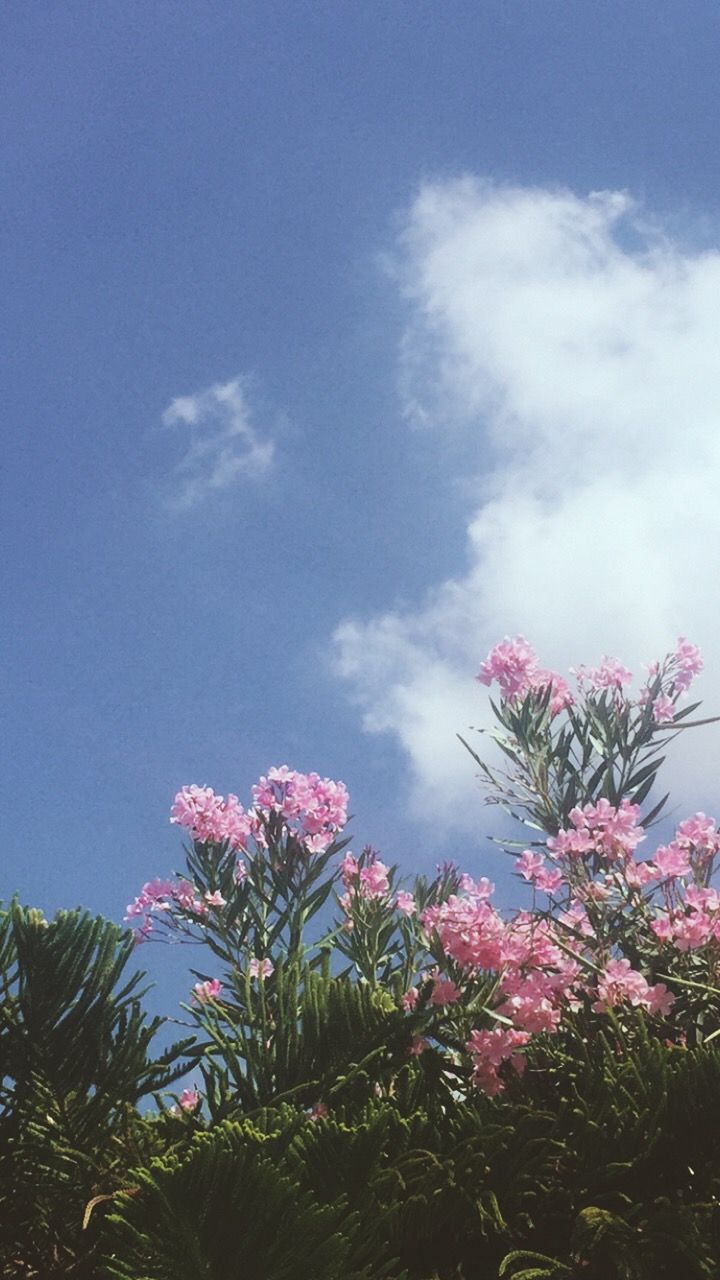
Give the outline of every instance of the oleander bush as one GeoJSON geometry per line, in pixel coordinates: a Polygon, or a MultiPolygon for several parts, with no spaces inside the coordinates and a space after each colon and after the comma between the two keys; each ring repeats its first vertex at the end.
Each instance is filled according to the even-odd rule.
{"type": "Polygon", "coordinates": [[[527,901],[513,912],[498,907],[493,886],[449,864],[407,886],[369,845],[354,855],[346,832],[348,797],[343,783],[275,767],[252,788],[249,804],[191,784],[177,793],[170,817],[189,838],[183,870],[146,883],[127,911],[132,934],[82,913],[62,913],[52,922],[13,903],[0,918],[2,1017],[0,1024],[0,1258],[2,1275],[160,1280],[201,1277],[276,1280],[470,1280],[586,1277],[595,1280],[681,1280],[720,1275],[720,1125],[714,1116],[720,1089],[720,894],[714,883],[720,832],[703,813],[684,818],[664,845],[652,838],[667,801],[656,786],[668,742],[700,723],[685,696],[702,663],[698,651],[684,639],[633,693],[630,673],[614,658],[574,672],[574,686],[541,667],[529,644],[520,638],[497,645],[480,668],[480,682],[499,685],[495,729],[479,744],[467,742],[489,802],[511,815],[523,840],[505,842],[527,901]],[[133,946],[158,940],[196,945],[185,1016],[194,1034],[162,1053],[152,1052],[160,1022],[143,1014],[140,975],[126,976],[133,946]]]}

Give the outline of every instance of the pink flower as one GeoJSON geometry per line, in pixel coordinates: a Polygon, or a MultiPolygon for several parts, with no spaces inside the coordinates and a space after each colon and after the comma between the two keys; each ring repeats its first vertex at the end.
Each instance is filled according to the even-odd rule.
{"type": "Polygon", "coordinates": [[[404,1009],[408,1012],[412,1012],[416,1007],[419,996],[419,992],[417,987],[412,987],[402,996],[402,1004],[404,1009]]]}
{"type": "Polygon", "coordinates": [[[662,983],[650,987],[642,974],[632,968],[627,958],[609,961],[597,985],[598,1001],[592,1006],[595,1011],[602,1012],[608,1007],[612,1007],[626,1000],[632,1005],[643,1007],[651,1013],[658,1013],[664,1016],[668,1013],[674,1002],[675,998],[662,983]]]}
{"type": "Polygon", "coordinates": [[[378,859],[375,859],[359,871],[359,883],[361,896],[368,898],[382,897],[389,893],[390,887],[388,878],[389,868],[378,859]]]}
{"type": "Polygon", "coordinates": [[[265,958],[260,960],[254,956],[249,962],[248,969],[248,973],[251,978],[256,978],[260,977],[264,979],[270,977],[274,971],[274,966],[269,958],[265,958]]]}
{"type": "Polygon", "coordinates": [[[172,897],[173,887],[172,882],[156,879],[146,883],[143,887],[140,894],[127,906],[125,919],[128,920],[140,915],[160,910],[168,910],[170,905],[168,899],[172,897]]]}
{"type": "Polygon", "coordinates": [[[453,980],[446,976],[435,978],[433,988],[429,1000],[429,1004],[443,1006],[456,1002],[460,997],[461,992],[453,980]]]}
{"type": "Polygon", "coordinates": [[[526,881],[533,882],[539,871],[543,868],[545,861],[544,855],[538,852],[530,850],[525,850],[515,861],[515,866],[517,870],[526,881]]]}
{"type": "Polygon", "coordinates": [[[189,1088],[185,1088],[179,1096],[178,1100],[178,1104],[180,1108],[187,1112],[194,1111],[199,1104],[200,1098],[199,1092],[195,1089],[189,1088]]]}
{"type": "Polygon", "coordinates": [[[645,838],[644,830],[638,823],[640,807],[623,799],[618,807],[614,807],[602,797],[595,805],[587,805],[582,809],[573,809],[570,814],[571,828],[559,831],[557,835],[547,839],[547,848],[556,858],[580,855],[595,850],[612,860],[630,855],[645,838]]]}
{"type": "Polygon", "coordinates": [[[200,916],[207,914],[207,905],[202,899],[198,898],[196,889],[192,882],[183,879],[175,884],[172,891],[174,901],[181,909],[200,916]]]}
{"type": "Polygon", "coordinates": [[[414,897],[409,891],[399,890],[396,896],[395,904],[397,909],[402,913],[408,916],[413,915],[417,909],[417,905],[414,897]]]}
{"type": "Polygon", "coordinates": [[[675,714],[675,705],[666,694],[661,694],[652,702],[653,719],[659,724],[673,721],[675,714]]]}
{"type": "Polygon", "coordinates": [[[700,650],[684,638],[680,637],[677,643],[676,649],[672,657],[673,677],[673,691],[682,693],[688,690],[695,676],[701,672],[704,665],[700,650]]]}
{"type": "Polygon", "coordinates": [[[408,1051],[411,1056],[419,1056],[426,1050],[429,1048],[429,1041],[423,1037],[419,1036],[415,1036],[412,1040],[410,1047],[408,1051]]]}
{"type": "Polygon", "coordinates": [[[700,812],[678,824],[674,842],[683,847],[693,846],[713,852],[718,850],[719,838],[714,820],[700,812]]]}
{"type": "Polygon", "coordinates": [[[540,668],[535,652],[523,637],[519,636],[512,640],[507,637],[492,649],[482,664],[477,678],[479,682],[489,686],[494,681],[498,682],[503,698],[509,701],[525,698],[531,691],[541,697],[550,689],[550,710],[552,717],[574,702],[566,681],[556,673],[540,668]]]}
{"type": "Polygon", "coordinates": [[[474,881],[468,874],[463,874],[460,878],[459,887],[464,894],[471,898],[479,901],[488,899],[495,893],[495,885],[485,877],[481,877],[478,881],[474,881]]]}
{"type": "Polygon", "coordinates": [[[506,928],[500,916],[484,899],[453,895],[446,902],[430,907],[423,912],[421,919],[424,929],[429,932],[436,931],[446,954],[455,960],[463,969],[496,969],[502,967],[506,928]]]}
{"type": "Polygon", "coordinates": [[[354,883],[359,873],[359,864],[357,859],[351,852],[345,854],[340,865],[341,875],[343,885],[347,888],[351,887],[354,883]]]}
{"type": "Polygon", "coordinates": [[[496,1011],[511,1019],[516,1026],[529,1033],[555,1031],[562,1016],[557,1004],[564,992],[564,988],[573,982],[577,972],[573,969],[562,976],[556,975],[552,976],[539,970],[524,974],[510,973],[502,980],[501,989],[505,999],[496,1011]]]}
{"type": "Polygon", "coordinates": [[[609,961],[597,984],[598,1000],[593,1006],[596,1011],[601,1012],[626,1000],[635,1005],[643,1003],[649,986],[642,974],[632,969],[630,961],[624,958],[609,961]]]}
{"type": "Polygon", "coordinates": [[[524,1066],[524,1061],[516,1051],[529,1043],[530,1033],[514,1029],[495,1028],[489,1031],[474,1031],[466,1046],[474,1065],[473,1082],[484,1092],[492,1096],[502,1091],[504,1087],[497,1070],[507,1061],[519,1074],[524,1066]]]}
{"type": "Polygon", "coordinates": [[[207,891],[204,896],[206,903],[210,906],[221,908],[227,905],[226,899],[221,894],[220,890],[216,890],[213,892],[207,891]]]}
{"type": "Polygon", "coordinates": [[[655,877],[655,870],[652,862],[631,862],[629,861],[622,870],[627,885],[631,888],[641,888],[646,886],[652,882],[655,877]]]}
{"type": "Polygon", "coordinates": [[[193,985],[193,997],[200,1003],[204,1003],[211,999],[216,1000],[220,999],[223,985],[219,979],[215,978],[210,980],[200,981],[193,985]]]}
{"type": "Polygon", "coordinates": [[[318,1101],[312,1107],[309,1112],[309,1119],[316,1121],[323,1118],[326,1118],[328,1114],[328,1109],[325,1103],[318,1101]]]}
{"type": "Polygon", "coordinates": [[[674,920],[673,937],[674,942],[678,949],[684,952],[701,948],[711,941],[718,938],[718,921],[714,916],[703,910],[693,910],[689,914],[676,916],[674,920]]]}
{"type": "Polygon", "coordinates": [[[344,784],[312,773],[306,775],[290,769],[286,766],[272,767],[252,789],[254,803],[263,814],[278,813],[282,816],[289,831],[312,852],[324,852],[347,821],[348,792],[344,784]]]}
{"type": "Polygon", "coordinates": [[[672,941],[674,930],[672,918],[665,913],[660,913],[657,917],[650,922],[650,927],[655,936],[662,942],[672,941]]]}
{"type": "Polygon", "coordinates": [[[665,984],[659,983],[648,988],[646,999],[646,1007],[648,1012],[666,1017],[670,1011],[674,1003],[676,998],[673,994],[669,992],[665,984]]]}
{"type": "Polygon", "coordinates": [[[557,858],[568,856],[577,857],[593,850],[595,846],[592,836],[588,830],[569,829],[565,830],[561,829],[556,836],[549,837],[546,843],[549,852],[557,858]]]}
{"type": "Polygon", "coordinates": [[[674,842],[666,846],[661,846],[655,852],[653,860],[656,872],[661,878],[673,878],[690,874],[691,868],[687,851],[681,848],[674,842]]]}
{"type": "Polygon", "coordinates": [[[171,811],[171,822],[182,826],[189,831],[193,839],[201,843],[211,842],[226,843],[231,847],[245,849],[251,830],[251,821],[235,795],[228,795],[227,799],[220,795],[216,795],[212,789],[190,785],[182,788],[176,795],[171,811]]]}
{"type": "Polygon", "coordinates": [[[558,870],[541,869],[536,875],[534,881],[535,886],[538,890],[552,896],[563,884],[563,878],[562,873],[558,870]]]}
{"type": "Polygon", "coordinates": [[[703,910],[713,913],[720,912],[720,891],[714,887],[689,884],[685,889],[684,896],[686,904],[697,910],[703,910]]]}
{"type": "Polygon", "coordinates": [[[592,692],[600,692],[610,689],[618,691],[632,680],[632,673],[616,658],[604,656],[599,667],[595,668],[582,666],[576,669],[574,673],[580,685],[588,684],[592,692]]]}
{"type": "Polygon", "coordinates": [[[499,683],[503,696],[509,700],[525,695],[530,689],[532,676],[537,669],[538,661],[534,650],[521,635],[512,640],[508,638],[494,646],[481,666],[477,679],[481,683],[488,686],[495,681],[499,683]]]}
{"type": "Polygon", "coordinates": [[[566,681],[559,674],[546,670],[538,670],[532,678],[531,688],[540,696],[544,695],[549,687],[550,693],[549,709],[552,718],[567,707],[573,704],[574,700],[566,681]]]}

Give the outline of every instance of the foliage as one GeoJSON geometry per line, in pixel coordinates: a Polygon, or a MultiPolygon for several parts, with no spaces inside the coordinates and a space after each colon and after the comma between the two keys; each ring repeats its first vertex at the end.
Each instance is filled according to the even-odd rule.
{"type": "Polygon", "coordinates": [[[128,978],[126,971],[133,950],[131,940],[114,924],[78,911],[61,912],[49,923],[40,912],[13,904],[0,915],[0,1251],[2,1274],[24,1276],[94,1275],[95,1222],[83,1233],[83,1215],[88,1201],[123,1185],[129,1163],[136,1163],[150,1147],[150,1138],[136,1108],[141,1099],[170,1084],[185,1068],[179,1061],[183,1045],[177,1045],[154,1058],[150,1046],[162,1019],[148,1020],[141,1007],[140,972],[128,978]]]}
{"type": "Polygon", "coordinates": [[[576,672],[576,690],[540,664],[520,637],[492,649],[478,678],[501,687],[493,737],[503,768],[472,750],[491,803],[501,805],[530,832],[528,847],[508,842],[516,873],[533,894],[530,908],[505,913],[493,902],[493,886],[447,866],[405,888],[372,847],[351,854],[345,833],[348,799],[344,784],[278,767],[253,786],[251,806],[193,785],[177,793],[171,818],[190,835],[185,869],[171,878],[150,880],[127,910],[138,943],[157,937],[201,948],[186,1010],[196,1037],[153,1060],[149,1045],[158,1024],[142,1015],[138,976],[123,978],[133,942],[113,925],[63,912],[52,923],[15,905],[0,917],[0,1055],[0,1199],[4,1274],[146,1280],[263,1276],[263,1280],[535,1280],[568,1277],[608,1280],[710,1280],[720,1270],[720,1131],[711,1118],[720,1083],[720,894],[713,883],[720,833],[704,813],[682,820],[670,840],[643,859],[637,852],[664,807],[652,794],[668,740],[698,723],[681,703],[702,660],[687,640],[650,672],[638,695],[629,693],[630,673],[614,658],[576,672]],[[160,1094],[191,1065],[203,1088],[185,1088],[170,1107],[160,1094]],[[137,1104],[154,1093],[159,1111],[141,1115],[137,1104]]]}

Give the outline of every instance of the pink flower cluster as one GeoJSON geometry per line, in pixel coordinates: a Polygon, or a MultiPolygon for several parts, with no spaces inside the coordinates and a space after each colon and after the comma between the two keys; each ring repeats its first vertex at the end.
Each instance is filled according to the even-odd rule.
{"type": "Polygon", "coordinates": [[[324,852],[347,821],[348,792],[344,784],[312,773],[306,775],[290,769],[286,766],[270,768],[252,789],[255,806],[266,817],[273,813],[280,813],[289,830],[312,852],[324,852]]]}
{"type": "Polygon", "coordinates": [[[267,819],[272,814],[281,814],[289,831],[313,852],[323,852],[347,820],[348,793],[343,783],[321,778],[315,773],[303,774],[283,766],[271,768],[251,789],[256,812],[245,810],[235,795],[219,796],[209,787],[185,786],[176,795],[171,811],[171,822],[186,828],[195,841],[225,843],[231,848],[247,853],[250,839],[261,845],[264,841],[261,818],[267,819]]]}
{"type": "Polygon", "coordinates": [[[651,922],[651,928],[658,939],[663,942],[672,942],[679,951],[685,952],[698,949],[713,943],[720,943],[720,894],[715,887],[687,885],[676,908],[662,912],[651,922]]]}
{"type": "MultiPolygon", "coordinates": [[[[351,917],[353,907],[358,900],[369,901],[387,899],[391,891],[389,876],[389,867],[380,860],[374,850],[369,848],[364,851],[365,855],[363,866],[351,852],[345,855],[341,864],[341,880],[347,892],[337,900],[347,916],[348,928],[352,923],[351,917]]],[[[404,895],[405,909],[397,902],[398,909],[407,914],[408,899],[413,895],[404,895]]]]}
{"type": "Polygon", "coordinates": [[[673,694],[679,694],[687,692],[694,679],[702,670],[704,665],[700,650],[694,645],[683,637],[679,637],[673,656],[672,654],[669,665],[671,684],[671,690],[673,694]]]}
{"type": "MultiPolygon", "coordinates": [[[[540,667],[536,652],[523,636],[512,639],[507,637],[492,648],[481,666],[477,679],[488,686],[497,681],[504,699],[509,702],[522,700],[531,692],[541,695],[551,688],[550,709],[553,716],[573,703],[574,699],[565,680],[558,674],[540,667]]],[[[649,664],[651,680],[662,674],[662,690],[652,699],[655,723],[670,722],[674,717],[677,698],[688,690],[694,678],[703,669],[703,661],[698,648],[681,636],[674,652],[661,668],[659,663],[649,664]]],[[[618,700],[632,680],[632,673],[619,659],[605,655],[597,667],[583,665],[571,669],[581,695],[613,693],[618,700]]],[[[641,705],[650,695],[650,685],[639,698],[641,705]]]]}
{"type": "Polygon", "coordinates": [[[425,911],[422,918],[425,929],[436,933],[446,954],[467,972],[488,971],[498,974],[496,1013],[513,1024],[508,1030],[476,1031],[468,1045],[473,1060],[475,1084],[493,1095],[504,1087],[498,1070],[506,1060],[518,1070],[522,1064],[515,1049],[528,1043],[533,1034],[555,1031],[560,1023],[563,1009],[577,1002],[577,996],[582,987],[580,966],[567,951],[572,950],[565,941],[562,947],[558,945],[551,924],[523,911],[506,923],[487,900],[487,890],[471,884],[465,886],[465,892],[425,911]]]}
{"type": "Polygon", "coordinates": [[[526,850],[515,861],[515,866],[523,878],[537,889],[549,895],[554,895],[564,882],[561,871],[556,868],[551,869],[546,866],[545,856],[538,851],[526,850]]]}
{"type": "Polygon", "coordinates": [[[175,906],[199,919],[207,914],[209,905],[218,906],[218,895],[206,895],[206,899],[199,897],[195,887],[189,880],[165,881],[157,878],[144,885],[140,893],[126,908],[125,920],[133,923],[136,942],[144,942],[153,931],[153,915],[172,912],[175,906]]]}
{"type": "MultiPolygon", "coordinates": [[[[235,795],[221,796],[208,787],[187,785],[176,794],[171,809],[171,822],[186,829],[195,842],[219,844],[248,855],[266,845],[265,824],[272,815],[281,815],[285,829],[311,852],[324,852],[347,821],[348,793],[343,783],[321,778],[315,773],[305,775],[282,766],[271,768],[252,789],[255,808],[247,811],[235,795]]],[[[146,883],[141,892],[127,908],[126,919],[134,922],[136,942],[145,941],[153,932],[153,915],[169,913],[166,922],[171,928],[174,907],[201,919],[211,909],[220,910],[228,904],[220,890],[207,891],[202,898],[189,880],[169,881],[156,880],[146,883]]],[[[247,878],[248,870],[243,858],[237,858],[233,880],[239,885],[247,878]]]]}
{"type": "Polygon", "coordinates": [[[194,784],[182,788],[175,797],[171,810],[171,822],[187,829],[194,840],[201,842],[227,843],[232,848],[245,851],[249,837],[255,833],[256,824],[240,803],[237,797],[231,794],[226,797],[217,794],[209,787],[200,787],[194,784]]]}
{"type": "MultiPolygon", "coordinates": [[[[505,921],[489,901],[493,886],[463,878],[459,892],[426,910],[420,919],[428,935],[436,935],[445,955],[470,977],[480,971],[496,974],[494,1011],[506,1026],[474,1033],[467,1047],[473,1059],[475,1084],[493,1094],[503,1089],[503,1066],[521,1067],[516,1048],[526,1045],[532,1036],[557,1031],[565,1010],[576,1008],[588,997],[598,1013],[625,1003],[654,1015],[667,1017],[675,998],[663,983],[652,985],[624,956],[607,955],[608,943],[596,935],[586,904],[601,906],[611,895],[620,908],[627,900],[651,922],[643,899],[637,896],[638,887],[657,884],[661,870],[698,868],[720,848],[720,836],[713,821],[700,814],[680,824],[673,845],[657,851],[653,862],[637,863],[633,854],[644,837],[638,807],[626,801],[615,807],[603,800],[571,811],[571,826],[546,840],[548,853],[556,865],[548,867],[545,854],[527,849],[515,863],[524,879],[554,895],[561,889],[567,896],[564,905],[549,917],[522,911],[505,921]]],[[[681,949],[720,938],[720,892],[690,884],[679,898],[675,888],[675,910],[655,918],[650,927],[661,940],[673,941],[681,949]]],[[[402,1000],[410,1011],[417,1005],[418,989],[413,987],[402,1000]]]]}
{"type": "Polygon", "coordinates": [[[624,799],[616,809],[605,799],[600,798],[596,805],[587,805],[583,808],[574,808],[569,815],[572,826],[567,829],[561,829],[556,836],[547,838],[547,847],[554,858],[582,855],[591,851],[595,851],[611,862],[629,856],[645,838],[644,829],[639,825],[640,807],[624,799]]]}
{"type": "Polygon", "coordinates": [[[642,974],[632,968],[629,960],[622,958],[609,961],[597,983],[597,1001],[593,1005],[593,1009],[598,1012],[603,1012],[608,1008],[612,1008],[626,1001],[636,1007],[642,1007],[651,1013],[666,1016],[676,999],[662,982],[651,987],[642,974]]]}
{"type": "Polygon", "coordinates": [[[484,1092],[492,1096],[502,1091],[504,1086],[499,1074],[499,1069],[506,1061],[519,1075],[524,1070],[525,1064],[524,1056],[517,1052],[531,1040],[529,1033],[513,1029],[496,1028],[492,1030],[474,1030],[466,1046],[474,1065],[473,1082],[484,1092]]]}
{"type": "Polygon", "coordinates": [[[568,686],[564,679],[556,673],[541,668],[534,650],[523,637],[519,636],[512,640],[508,638],[494,646],[481,666],[477,678],[480,683],[489,686],[496,680],[503,696],[507,701],[523,700],[531,691],[541,696],[550,688],[550,711],[553,716],[571,704],[573,699],[568,686]]]}
{"type": "Polygon", "coordinates": [[[445,902],[426,908],[420,919],[427,933],[436,932],[444,952],[466,970],[494,970],[502,967],[504,956],[503,949],[506,933],[506,927],[501,917],[488,902],[493,887],[487,881],[476,884],[466,879],[463,893],[451,895],[445,902]]]}
{"type": "Polygon", "coordinates": [[[619,691],[632,680],[632,672],[617,659],[613,657],[604,656],[599,667],[595,668],[583,665],[572,670],[580,687],[587,686],[591,692],[601,693],[607,690],[619,691]]]}
{"type": "Polygon", "coordinates": [[[653,860],[656,878],[661,881],[659,888],[664,900],[664,909],[658,912],[650,926],[656,937],[663,943],[672,943],[681,953],[720,943],[720,892],[708,883],[714,859],[720,850],[720,835],[714,821],[701,812],[680,823],[671,844],[657,848],[653,860]]]}

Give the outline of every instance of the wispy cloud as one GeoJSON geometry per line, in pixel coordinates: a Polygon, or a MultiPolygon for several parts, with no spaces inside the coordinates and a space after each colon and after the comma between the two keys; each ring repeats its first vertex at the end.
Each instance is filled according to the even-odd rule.
{"type": "MultiPolygon", "coordinates": [[[[623,193],[605,192],[582,198],[568,191],[500,186],[469,179],[426,185],[409,211],[399,252],[398,272],[415,317],[403,345],[402,378],[409,417],[462,436],[468,473],[477,476],[466,563],[452,580],[436,584],[416,607],[343,622],[335,636],[338,666],[363,709],[365,728],[394,733],[408,754],[417,809],[452,822],[467,811],[472,778],[453,735],[469,723],[482,723],[485,700],[471,679],[490,645],[505,634],[521,632],[534,641],[544,663],[560,668],[615,652],[638,667],[686,634],[704,648],[709,666],[701,688],[710,710],[720,712],[720,648],[718,614],[720,555],[720,251],[691,251],[623,193]]],[[[676,746],[675,783],[683,804],[711,803],[717,788],[716,756],[705,730],[676,746]]]]}
{"type": "Polygon", "coordinates": [[[275,452],[274,442],[261,436],[254,425],[252,412],[248,399],[246,379],[239,376],[226,383],[218,383],[191,395],[176,397],[161,416],[166,427],[186,429],[190,439],[184,454],[174,470],[166,495],[166,505],[175,511],[188,509],[243,480],[253,479],[265,473],[272,464],[275,452]]]}

